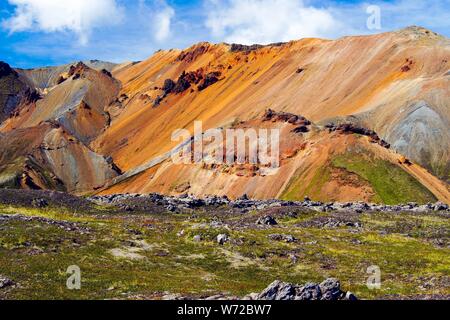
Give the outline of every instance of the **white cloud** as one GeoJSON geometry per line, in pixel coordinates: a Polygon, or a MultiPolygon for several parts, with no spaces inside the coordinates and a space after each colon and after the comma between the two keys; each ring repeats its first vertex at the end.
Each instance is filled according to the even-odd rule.
{"type": "Polygon", "coordinates": [[[86,45],[93,29],[98,27],[115,24],[121,21],[123,16],[122,9],[114,0],[75,0],[71,1],[51,0],[8,0],[8,2],[16,7],[14,15],[2,23],[3,27],[9,29],[12,33],[26,31],[36,31],[51,32],[70,31],[76,33],[81,44],[86,45]]]}
{"type": "Polygon", "coordinates": [[[227,42],[234,42],[244,44],[252,44],[256,43],[265,44],[273,42],[293,40],[305,37],[328,37],[336,34],[336,30],[340,28],[340,23],[333,16],[330,10],[325,8],[319,8],[305,5],[303,0],[208,0],[206,6],[208,11],[206,25],[210,30],[215,38],[223,40],[227,42]]]}
{"type": "Polygon", "coordinates": [[[154,19],[155,39],[158,41],[164,41],[170,36],[171,32],[172,19],[174,18],[175,14],[175,10],[164,2],[163,7],[160,11],[156,13],[154,19]]]}

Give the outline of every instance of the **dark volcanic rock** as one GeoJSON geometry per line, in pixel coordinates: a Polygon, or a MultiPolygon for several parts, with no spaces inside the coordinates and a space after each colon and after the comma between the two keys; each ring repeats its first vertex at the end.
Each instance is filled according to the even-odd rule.
{"type": "Polygon", "coordinates": [[[106,75],[111,78],[113,77],[111,73],[112,72],[107,71],[109,70],[103,69],[102,68],[101,73],[106,75]]]}
{"type": "Polygon", "coordinates": [[[255,44],[256,45],[250,45],[232,44],[230,50],[232,52],[248,52],[252,51],[257,50],[264,47],[263,45],[259,45],[255,44]]]}
{"type": "Polygon", "coordinates": [[[43,98],[41,96],[36,90],[32,89],[31,89],[27,88],[22,97],[22,103],[26,104],[30,103],[34,103],[43,98]]]}
{"type": "Polygon", "coordinates": [[[8,64],[2,61],[0,61],[0,78],[5,76],[12,75],[17,75],[17,72],[12,69],[8,64]]]}
{"type": "Polygon", "coordinates": [[[322,300],[339,300],[342,296],[342,292],[340,288],[340,284],[339,280],[332,278],[330,278],[321,283],[319,287],[320,287],[320,291],[322,292],[322,300]]]}
{"type": "Polygon", "coordinates": [[[32,205],[37,208],[44,208],[48,206],[48,201],[44,199],[35,199],[32,201],[32,205]]]}
{"type": "Polygon", "coordinates": [[[271,234],[273,235],[269,235],[268,238],[273,241],[284,241],[287,243],[291,243],[299,241],[293,236],[291,235],[271,234]]]}
{"type": "Polygon", "coordinates": [[[262,120],[265,121],[273,121],[286,122],[294,125],[303,126],[309,126],[313,123],[307,119],[305,117],[289,113],[283,112],[277,112],[271,109],[267,109],[265,113],[262,120]]]}
{"type": "Polygon", "coordinates": [[[255,300],[272,300],[270,301],[279,300],[328,300],[332,301],[343,300],[358,300],[352,293],[342,291],[339,280],[331,278],[321,283],[320,285],[311,283],[302,286],[276,281],[267,287],[264,291],[257,295],[255,300]]]}
{"type": "Polygon", "coordinates": [[[278,224],[276,220],[273,217],[269,216],[268,216],[260,218],[257,222],[257,224],[262,225],[276,225],[278,224]]]}
{"type": "Polygon", "coordinates": [[[170,94],[174,89],[176,85],[176,84],[173,80],[169,79],[166,79],[163,86],[162,90],[163,90],[165,94],[170,94]]]}
{"type": "Polygon", "coordinates": [[[303,125],[301,126],[300,126],[294,129],[292,132],[297,133],[305,133],[309,132],[309,128],[307,126],[303,125]]]}
{"type": "Polygon", "coordinates": [[[161,96],[158,96],[155,100],[153,104],[153,108],[155,108],[159,106],[160,106],[161,102],[164,100],[165,96],[165,95],[161,96]]]}
{"type": "Polygon", "coordinates": [[[208,47],[205,45],[202,45],[198,46],[194,47],[196,48],[191,48],[182,52],[179,56],[178,55],[177,61],[182,61],[188,63],[195,61],[198,57],[202,55],[208,51],[208,47]]]}
{"type": "Polygon", "coordinates": [[[10,279],[1,275],[0,276],[0,289],[2,289],[13,286],[14,285],[16,284],[10,279]]]}
{"type": "Polygon", "coordinates": [[[376,143],[385,148],[390,149],[391,145],[385,141],[381,139],[375,131],[365,128],[357,126],[351,123],[347,123],[338,125],[331,123],[325,126],[331,132],[337,131],[338,132],[346,134],[358,134],[366,136],[370,137],[369,138],[372,143],[376,143]]]}
{"type": "Polygon", "coordinates": [[[183,93],[191,87],[191,81],[188,81],[192,78],[187,73],[183,71],[178,80],[172,91],[177,94],[183,93]]]}
{"type": "Polygon", "coordinates": [[[278,43],[273,43],[266,45],[261,45],[257,44],[249,45],[235,44],[231,44],[231,46],[230,51],[233,52],[246,52],[246,53],[257,50],[262,48],[269,47],[279,47],[285,44],[284,42],[276,42],[278,43]]]}
{"type": "Polygon", "coordinates": [[[212,72],[207,74],[202,82],[198,87],[198,90],[201,91],[205,90],[205,89],[214,84],[218,82],[221,75],[221,73],[219,72],[212,72]]]}

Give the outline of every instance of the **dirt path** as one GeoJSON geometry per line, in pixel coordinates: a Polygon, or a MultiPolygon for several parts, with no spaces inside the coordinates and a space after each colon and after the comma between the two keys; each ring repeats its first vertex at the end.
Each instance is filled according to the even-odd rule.
{"type": "Polygon", "coordinates": [[[404,166],[405,170],[416,178],[438,198],[438,200],[447,204],[450,204],[450,192],[447,184],[432,175],[423,168],[414,164],[409,166],[404,166]]]}

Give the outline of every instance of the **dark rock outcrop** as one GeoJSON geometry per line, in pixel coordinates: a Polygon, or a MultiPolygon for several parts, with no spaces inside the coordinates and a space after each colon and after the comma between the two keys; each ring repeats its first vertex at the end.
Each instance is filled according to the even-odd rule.
{"type": "Polygon", "coordinates": [[[271,226],[276,225],[278,224],[276,220],[272,217],[270,216],[266,216],[261,218],[257,221],[257,224],[262,225],[269,225],[271,226]]]}
{"type": "Polygon", "coordinates": [[[162,89],[166,95],[171,93],[173,90],[175,88],[176,84],[173,80],[169,79],[166,79],[162,88],[162,89]]]}
{"type": "Polygon", "coordinates": [[[177,61],[182,61],[188,63],[195,61],[198,57],[202,55],[208,51],[208,46],[206,45],[199,45],[184,51],[178,56],[177,61]]]}
{"type": "Polygon", "coordinates": [[[23,94],[21,101],[24,104],[34,103],[41,99],[42,99],[42,97],[39,93],[39,92],[33,89],[27,88],[23,94]]]}
{"type": "Polygon", "coordinates": [[[247,45],[235,44],[231,44],[230,52],[247,52],[254,51],[260,49],[264,47],[263,45],[253,44],[255,45],[247,45]]]}
{"type": "Polygon", "coordinates": [[[16,284],[10,279],[1,275],[0,276],[0,289],[2,289],[10,287],[16,284]]]}
{"type": "Polygon", "coordinates": [[[211,72],[209,73],[208,73],[200,84],[199,83],[198,89],[199,91],[203,91],[204,90],[210,86],[216,83],[221,79],[218,78],[222,75],[221,74],[220,72],[211,72]]]}
{"type": "Polygon", "coordinates": [[[366,136],[370,137],[369,138],[372,143],[376,143],[385,148],[388,149],[392,146],[391,145],[385,141],[381,139],[375,131],[365,128],[357,126],[351,123],[347,123],[338,125],[331,123],[325,126],[329,131],[330,132],[339,132],[345,134],[358,134],[366,136]]]}
{"type": "Polygon", "coordinates": [[[102,68],[101,73],[107,75],[108,77],[113,78],[113,77],[112,73],[105,69],[103,69],[102,68]]]}
{"type": "Polygon", "coordinates": [[[257,50],[262,48],[269,47],[279,47],[285,44],[285,42],[276,42],[278,43],[273,43],[266,45],[261,45],[257,44],[249,45],[235,44],[231,44],[231,46],[230,51],[233,52],[246,52],[246,53],[257,50]]]}
{"type": "Polygon", "coordinates": [[[296,115],[291,113],[281,112],[277,112],[271,109],[268,109],[263,116],[263,121],[275,121],[286,122],[294,125],[303,126],[309,126],[312,124],[309,120],[302,116],[296,115]]]}
{"type": "Polygon", "coordinates": [[[305,301],[322,300],[332,301],[345,300],[358,300],[351,292],[346,292],[341,290],[341,286],[339,280],[332,278],[330,278],[319,284],[310,283],[303,286],[286,283],[279,281],[275,281],[262,292],[256,296],[251,300],[267,300],[271,301],[280,300],[301,300],[305,301]]]}
{"type": "Polygon", "coordinates": [[[0,78],[11,75],[16,75],[17,77],[17,72],[10,67],[10,65],[2,61],[0,61],[0,78]]]}

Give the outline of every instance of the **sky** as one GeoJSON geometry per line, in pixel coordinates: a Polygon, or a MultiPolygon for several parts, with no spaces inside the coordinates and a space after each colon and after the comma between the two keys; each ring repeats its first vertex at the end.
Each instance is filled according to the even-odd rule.
{"type": "Polygon", "coordinates": [[[396,30],[412,25],[422,26],[449,37],[450,33],[450,0],[425,1],[421,0],[367,0],[197,0],[187,1],[175,0],[0,0],[0,60],[20,69],[64,64],[82,60],[95,59],[114,62],[137,61],[144,60],[160,49],[185,48],[201,41],[253,44],[265,44],[314,37],[333,39],[349,35],[370,34],[396,30]]]}

